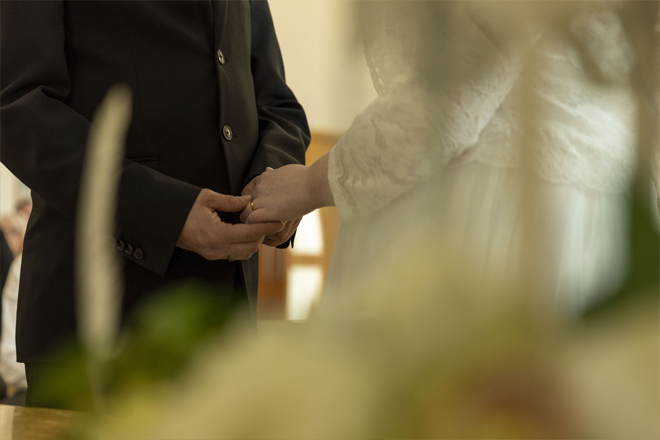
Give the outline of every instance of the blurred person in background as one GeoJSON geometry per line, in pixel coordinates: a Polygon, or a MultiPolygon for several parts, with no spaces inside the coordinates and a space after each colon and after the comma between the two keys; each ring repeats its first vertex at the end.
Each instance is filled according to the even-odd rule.
{"type": "Polygon", "coordinates": [[[10,247],[1,228],[0,229],[0,291],[1,291],[5,283],[8,276],[10,266],[13,259],[13,255],[10,247]]]}
{"type": "MultiPolygon", "coordinates": [[[[1,227],[0,228],[0,293],[4,287],[6,281],[9,273],[9,269],[14,257],[10,247],[6,239],[1,227]]],[[[1,315],[1,302],[0,304],[0,317],[1,315]]]]}
{"type": "MultiPolygon", "coordinates": [[[[629,199],[636,173],[639,119],[639,90],[658,86],[635,75],[648,57],[637,55],[623,18],[629,9],[649,7],[637,2],[578,2],[562,4],[547,2],[508,3],[438,2],[376,2],[366,16],[365,53],[379,96],[355,121],[330,152],[310,166],[294,165],[267,171],[255,180],[253,207],[246,208],[241,217],[249,223],[296,218],[319,207],[337,205],[342,220],[325,291],[340,294],[384,255],[396,258],[393,240],[427,221],[444,231],[448,240],[482,272],[491,276],[513,276],[532,279],[543,309],[575,315],[617,292],[628,272],[629,199]],[[532,23],[526,31],[521,22],[532,23]]],[[[657,4],[650,3],[650,16],[657,18],[657,4]]],[[[641,28],[649,41],[654,41],[650,29],[641,28]]]]}
{"type": "Polygon", "coordinates": [[[23,199],[16,204],[16,213],[0,218],[0,240],[2,247],[2,255],[0,255],[0,266],[2,266],[2,278],[0,284],[0,382],[2,386],[2,392],[0,392],[0,402],[4,404],[24,405],[26,388],[25,373],[24,365],[16,362],[16,344],[15,339],[18,290],[24,236],[32,206],[31,200],[23,199]],[[5,233],[9,238],[9,244],[5,239],[5,233]]]}
{"type": "Polygon", "coordinates": [[[0,376],[6,387],[6,396],[0,403],[24,406],[27,386],[24,364],[16,362],[16,321],[20,274],[21,270],[23,240],[27,224],[27,220],[24,213],[18,211],[14,214],[0,219],[0,227],[4,231],[9,230],[12,237],[14,258],[11,264],[7,280],[5,285],[1,292],[2,310],[2,331],[0,339],[0,376]]]}
{"type": "MultiPolygon", "coordinates": [[[[5,238],[4,233],[0,227],[0,293],[3,289],[9,274],[10,267],[13,260],[13,255],[5,238]]],[[[0,374],[0,399],[4,398],[6,394],[6,386],[0,374]]],[[[2,302],[0,299],[0,338],[2,335],[1,323],[2,311],[2,302]]]]}
{"type": "Polygon", "coordinates": [[[30,216],[32,211],[32,203],[31,199],[27,198],[22,198],[17,201],[16,206],[16,212],[22,215],[28,220],[30,216]]]}
{"type": "Polygon", "coordinates": [[[21,213],[17,212],[0,218],[0,227],[6,239],[12,254],[13,258],[15,258],[22,254],[23,250],[23,245],[27,224],[27,218],[21,213]]]}
{"type": "Polygon", "coordinates": [[[283,64],[267,1],[151,1],[131,2],[1,1],[0,6],[2,163],[31,190],[34,204],[25,238],[16,330],[18,360],[25,363],[28,382],[27,406],[60,406],[43,398],[43,387],[58,358],[56,352],[76,337],[75,276],[75,229],[80,179],[93,115],[110,87],[123,82],[133,91],[132,122],[126,138],[115,223],[118,231],[107,242],[122,258],[124,292],[121,317],[126,324],[136,308],[165,287],[187,281],[205,282],[230,307],[256,307],[259,244],[287,247],[297,227],[297,221],[250,225],[238,224],[237,214],[251,201],[239,195],[264,168],[303,162],[310,136],[305,113],[285,81],[283,64]]]}

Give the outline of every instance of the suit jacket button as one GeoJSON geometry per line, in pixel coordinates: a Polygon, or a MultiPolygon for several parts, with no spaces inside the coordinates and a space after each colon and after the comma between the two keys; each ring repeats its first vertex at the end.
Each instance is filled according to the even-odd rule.
{"type": "Polygon", "coordinates": [[[124,251],[128,256],[132,255],[134,250],[132,245],[127,243],[124,251]]]}
{"type": "Polygon", "coordinates": [[[117,239],[115,237],[111,236],[108,239],[108,243],[109,245],[114,247],[117,246],[117,239]]]}
{"type": "Polygon", "coordinates": [[[230,141],[233,137],[233,133],[231,128],[227,125],[226,124],[223,128],[223,136],[224,136],[226,140],[230,141]]]}
{"type": "Polygon", "coordinates": [[[125,247],[125,243],[121,240],[117,240],[117,244],[116,245],[118,250],[120,251],[124,251],[125,247]]]}
{"type": "Polygon", "coordinates": [[[218,50],[217,52],[217,56],[218,60],[221,65],[224,65],[226,61],[224,54],[221,50],[218,50]]]}
{"type": "Polygon", "coordinates": [[[144,254],[141,248],[135,248],[133,255],[137,260],[142,260],[144,256],[144,254]]]}

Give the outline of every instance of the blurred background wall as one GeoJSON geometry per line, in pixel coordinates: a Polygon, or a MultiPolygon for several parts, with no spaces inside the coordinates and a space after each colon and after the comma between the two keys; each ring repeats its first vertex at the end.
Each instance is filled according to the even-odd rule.
{"type": "Polygon", "coordinates": [[[356,32],[354,8],[354,2],[342,0],[271,0],[270,5],[284,60],[288,82],[306,111],[313,133],[338,134],[347,129],[356,115],[376,96],[364,57],[361,42],[356,32]]]}

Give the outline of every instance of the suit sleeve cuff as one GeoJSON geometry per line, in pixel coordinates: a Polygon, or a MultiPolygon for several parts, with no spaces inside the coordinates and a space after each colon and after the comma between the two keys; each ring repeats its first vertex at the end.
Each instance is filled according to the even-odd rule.
{"type": "Polygon", "coordinates": [[[118,232],[117,237],[118,250],[127,258],[139,265],[161,276],[165,276],[175,264],[179,254],[176,246],[178,239],[192,207],[202,189],[169,177],[150,169],[141,169],[137,173],[125,172],[120,193],[117,221],[118,232]]]}

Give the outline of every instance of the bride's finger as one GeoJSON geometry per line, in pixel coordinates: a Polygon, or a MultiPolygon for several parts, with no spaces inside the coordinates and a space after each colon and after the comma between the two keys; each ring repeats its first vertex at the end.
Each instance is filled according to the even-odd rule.
{"type": "Polygon", "coordinates": [[[253,199],[252,202],[247,204],[247,205],[241,213],[239,217],[240,221],[244,223],[246,222],[248,217],[254,212],[258,209],[258,203],[256,199],[253,199]]]}

